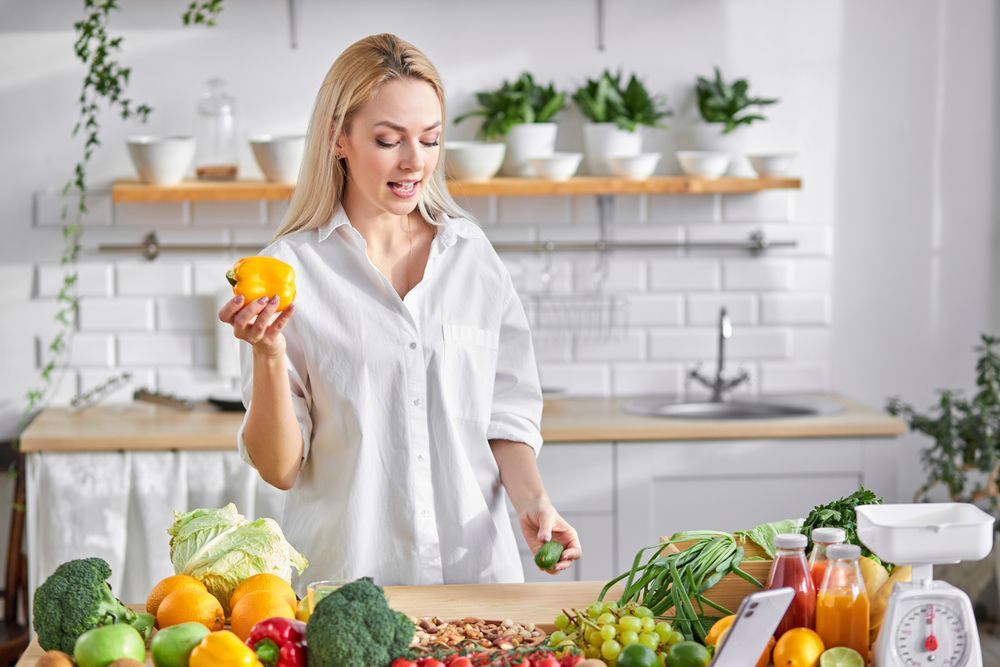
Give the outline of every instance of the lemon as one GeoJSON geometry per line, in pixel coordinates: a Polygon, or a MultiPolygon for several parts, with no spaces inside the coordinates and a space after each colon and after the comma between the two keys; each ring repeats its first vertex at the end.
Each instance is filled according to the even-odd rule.
{"type": "Polygon", "coordinates": [[[854,649],[847,647],[834,647],[823,652],[820,658],[820,667],[865,667],[865,661],[861,655],[854,649]]]}
{"type": "Polygon", "coordinates": [[[775,667],[818,667],[820,663],[820,657],[826,648],[821,638],[815,631],[805,627],[791,629],[781,635],[775,646],[772,658],[775,667]]]}

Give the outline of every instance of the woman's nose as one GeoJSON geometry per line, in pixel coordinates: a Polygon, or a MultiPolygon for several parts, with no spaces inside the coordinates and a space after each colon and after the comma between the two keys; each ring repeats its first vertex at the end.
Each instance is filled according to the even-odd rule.
{"type": "Polygon", "coordinates": [[[401,152],[400,157],[400,168],[411,171],[420,171],[423,167],[424,161],[420,149],[419,142],[404,142],[404,148],[401,152]]]}

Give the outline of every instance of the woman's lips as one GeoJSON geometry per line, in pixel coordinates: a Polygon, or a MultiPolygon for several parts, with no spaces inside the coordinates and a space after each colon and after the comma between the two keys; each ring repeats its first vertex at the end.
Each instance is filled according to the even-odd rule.
{"type": "Polygon", "coordinates": [[[414,196],[418,189],[419,181],[413,181],[409,182],[389,182],[388,186],[391,192],[397,197],[403,199],[407,199],[414,196]]]}

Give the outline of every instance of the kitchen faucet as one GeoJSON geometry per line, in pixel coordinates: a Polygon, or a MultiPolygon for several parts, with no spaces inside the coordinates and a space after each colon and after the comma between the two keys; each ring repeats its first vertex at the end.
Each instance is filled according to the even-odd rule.
{"type": "Polygon", "coordinates": [[[749,376],[746,371],[741,369],[735,377],[728,379],[724,375],[725,353],[725,341],[732,337],[732,324],[724,306],[720,311],[717,370],[714,380],[707,377],[701,373],[698,367],[691,370],[689,376],[706,387],[712,390],[711,402],[723,402],[722,394],[749,380],[749,376]]]}

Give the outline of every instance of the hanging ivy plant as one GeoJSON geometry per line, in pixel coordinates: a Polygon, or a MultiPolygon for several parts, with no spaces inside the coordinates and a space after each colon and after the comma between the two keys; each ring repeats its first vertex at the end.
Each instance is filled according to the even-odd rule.
{"type": "MultiPolygon", "coordinates": [[[[64,273],[62,285],[57,295],[56,334],[43,349],[39,384],[26,392],[27,403],[21,421],[22,430],[50,397],[56,379],[54,375],[70,349],[79,306],[76,265],[80,249],[80,221],[87,212],[87,167],[95,151],[100,145],[100,119],[101,103],[125,120],[136,118],[145,123],[153,108],[145,104],[134,105],[126,95],[131,69],[122,65],[118,59],[122,49],[123,37],[111,35],[108,28],[111,12],[120,9],[117,0],[84,0],[84,17],[74,24],[76,36],[73,50],[86,69],[79,98],[79,116],[72,132],[73,137],[85,135],[82,158],[74,165],[72,178],[63,187],[64,204],[62,210],[64,247],[60,261],[64,273]],[[76,210],[70,211],[71,198],[76,195],[76,210]]],[[[182,16],[183,24],[213,26],[222,9],[222,0],[192,1],[182,16]]]]}

